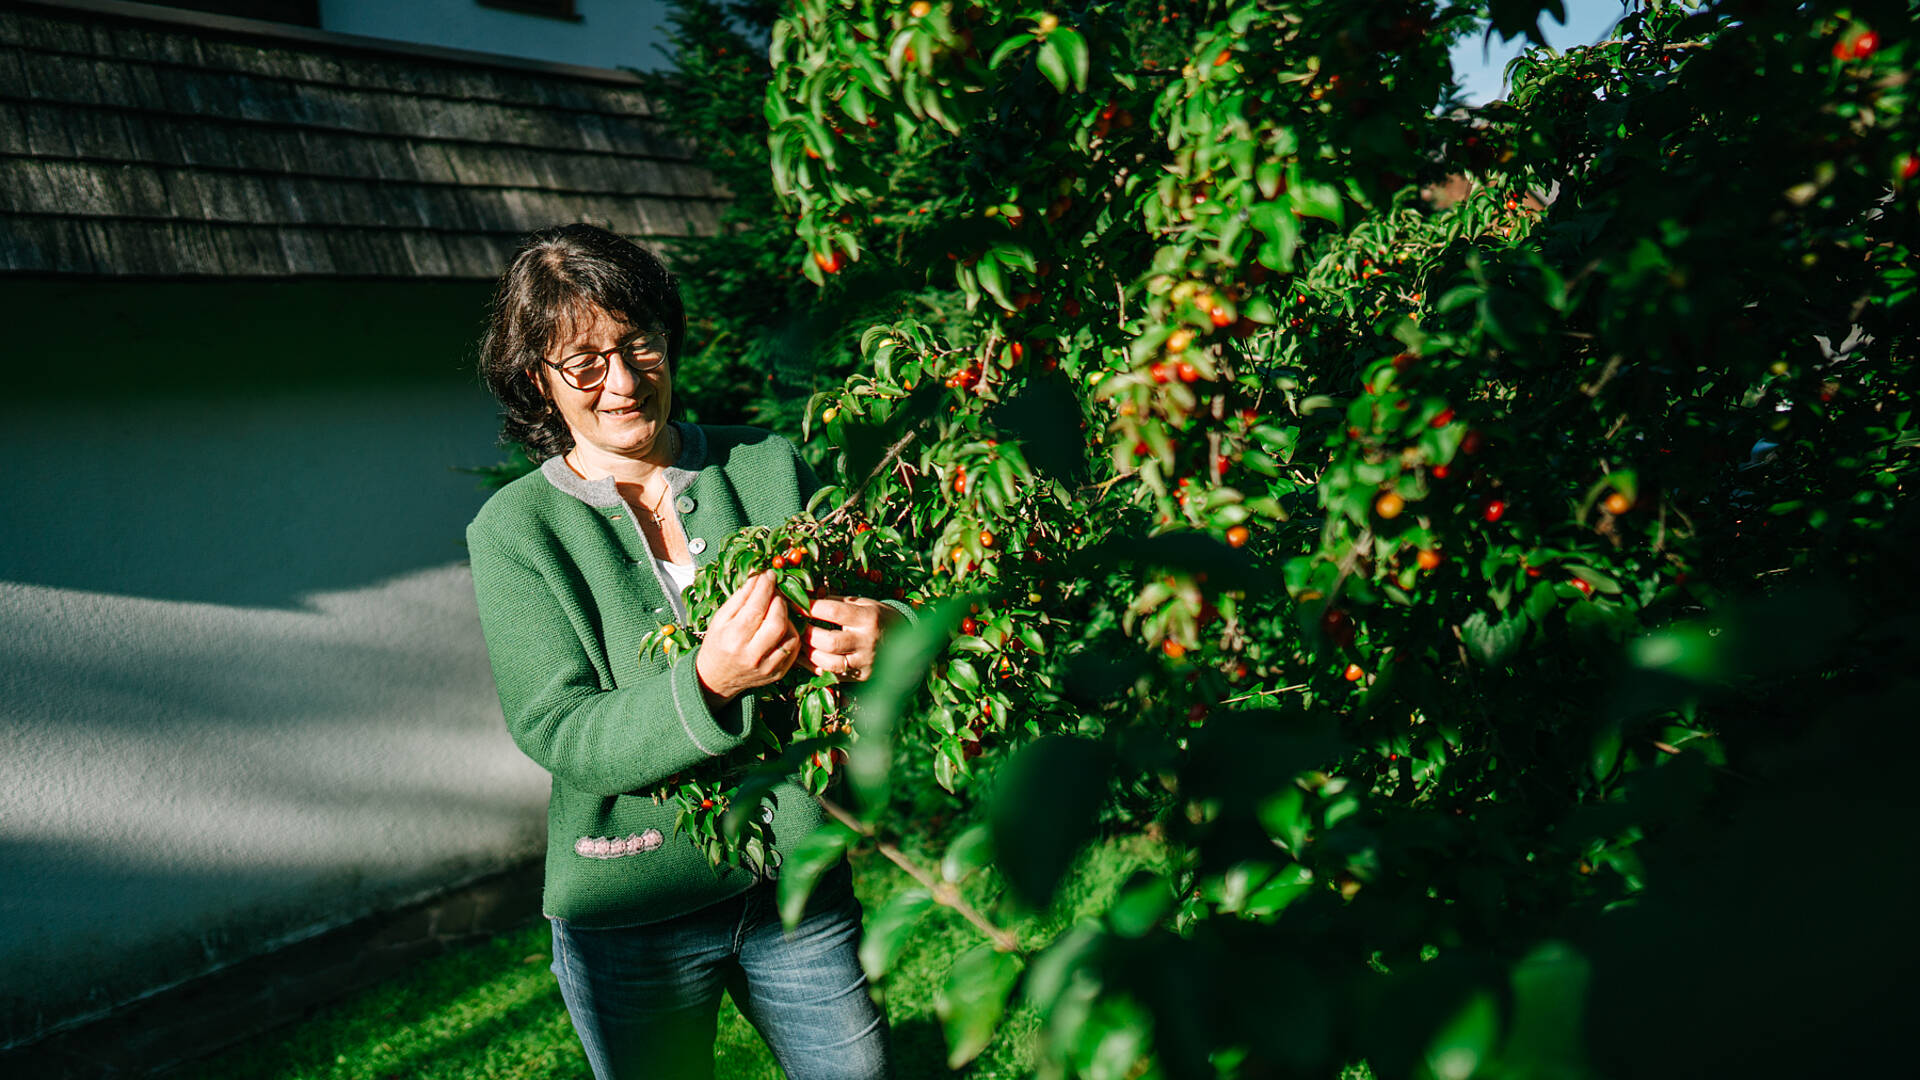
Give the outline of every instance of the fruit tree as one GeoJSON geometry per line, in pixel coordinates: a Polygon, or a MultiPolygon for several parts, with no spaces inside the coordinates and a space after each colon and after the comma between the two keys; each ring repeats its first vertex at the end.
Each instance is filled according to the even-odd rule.
{"type": "MultiPolygon", "coordinates": [[[[1898,602],[1913,543],[1915,230],[1920,167],[1912,3],[1636,3],[1605,42],[1515,60],[1504,102],[1459,105],[1447,51],[1463,34],[1533,35],[1558,0],[1443,5],[1414,0],[1118,0],[1059,5],[793,0],[772,27],[766,115],[770,176],[800,242],[793,267],[834,296],[903,286],[953,298],[865,328],[858,368],[809,403],[805,430],[830,479],[809,518],[714,561],[707,590],[794,549],[921,606],[853,707],[812,685],[787,765],[827,775],[850,744],[849,791],[828,793],[842,819],[782,868],[793,897],[847,845],[915,829],[913,785],[935,785],[978,809],[943,861],[955,880],[990,864],[1006,910],[1043,908],[1096,832],[1146,832],[1165,841],[1166,863],[1127,882],[1101,917],[1040,942],[991,933],[955,964],[946,1023],[956,1066],[981,1048],[1010,1000],[1036,1010],[1043,1072],[1082,1077],[1327,1075],[1364,1058],[1377,1075],[1699,1075],[1730,1066],[1813,1069],[1823,1039],[1875,1040],[1881,989],[1915,954],[1840,963],[1839,989],[1809,1003],[1797,982],[1898,900],[1878,838],[1920,821],[1853,771],[1912,687],[1913,626],[1898,602]],[[1739,965],[1698,945],[1717,926],[1759,939],[1793,912],[1826,928],[1778,964],[1739,965]],[[1765,882],[1847,867],[1853,918],[1827,893],[1765,882]],[[1823,826],[1792,810],[1792,793],[1820,800],[1823,826]]],[[[868,958],[877,976],[938,888],[871,913],[868,958]]],[[[722,858],[732,842],[722,814],[702,834],[722,858]]]]}

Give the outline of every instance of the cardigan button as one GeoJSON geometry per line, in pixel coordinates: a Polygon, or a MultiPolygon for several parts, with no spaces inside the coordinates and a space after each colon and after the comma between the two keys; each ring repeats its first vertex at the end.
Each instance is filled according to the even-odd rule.
{"type": "Polygon", "coordinates": [[[675,506],[678,511],[683,514],[692,512],[697,505],[695,500],[691,496],[682,495],[676,502],[675,506]]]}
{"type": "Polygon", "coordinates": [[[704,538],[696,537],[689,540],[688,548],[691,554],[698,555],[703,553],[707,545],[704,538]]]}

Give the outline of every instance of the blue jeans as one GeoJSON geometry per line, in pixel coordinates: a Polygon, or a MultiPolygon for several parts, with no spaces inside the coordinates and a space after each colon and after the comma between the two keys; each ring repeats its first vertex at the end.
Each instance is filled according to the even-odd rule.
{"type": "Polygon", "coordinates": [[[718,1003],[724,988],[771,1047],[790,1080],[873,1080],[893,1077],[886,1019],[871,998],[857,956],[862,912],[852,890],[850,869],[844,862],[820,880],[804,918],[789,935],[782,929],[772,884],[761,884],[739,896],[664,922],[616,929],[586,929],[553,918],[554,970],[570,1015],[597,1080],[711,1078],[718,1003]]]}

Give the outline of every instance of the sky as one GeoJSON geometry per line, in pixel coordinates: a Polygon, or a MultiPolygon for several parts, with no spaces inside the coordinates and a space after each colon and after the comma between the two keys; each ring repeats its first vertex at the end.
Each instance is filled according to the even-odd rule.
{"type": "MultiPolygon", "coordinates": [[[[1468,104],[1477,105],[1503,97],[1502,74],[1507,63],[1522,52],[1527,43],[1524,37],[1502,43],[1497,36],[1484,43],[1481,36],[1470,37],[1455,47],[1452,54],[1453,62],[1464,89],[1463,96],[1468,104]]],[[[1568,19],[1565,26],[1543,17],[1541,26],[1548,43],[1557,49],[1601,41],[1626,12],[1620,0],[1563,0],[1568,19]]]]}

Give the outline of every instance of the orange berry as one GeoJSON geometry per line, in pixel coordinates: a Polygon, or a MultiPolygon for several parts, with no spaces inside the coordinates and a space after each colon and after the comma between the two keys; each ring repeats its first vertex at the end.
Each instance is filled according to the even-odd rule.
{"type": "Polygon", "coordinates": [[[1375,513],[1384,520],[1391,520],[1398,517],[1404,511],[1405,502],[1403,497],[1391,491],[1382,494],[1375,500],[1374,507],[1375,513]]]}
{"type": "Polygon", "coordinates": [[[1250,538],[1250,531],[1243,525],[1236,525],[1226,531],[1225,538],[1230,547],[1239,548],[1246,544],[1250,538]]]}
{"type": "Polygon", "coordinates": [[[1357,664],[1350,663],[1345,669],[1343,675],[1346,681],[1353,682],[1360,681],[1364,676],[1364,670],[1357,664]]]}
{"type": "Polygon", "coordinates": [[[1436,550],[1430,548],[1420,549],[1416,557],[1417,565],[1423,570],[1432,570],[1438,567],[1444,559],[1436,550]]]}
{"type": "Polygon", "coordinates": [[[1631,510],[1633,503],[1625,494],[1616,491],[1608,495],[1603,502],[1603,507],[1607,513],[1616,516],[1622,515],[1631,510]]]}

